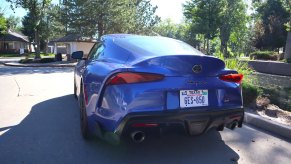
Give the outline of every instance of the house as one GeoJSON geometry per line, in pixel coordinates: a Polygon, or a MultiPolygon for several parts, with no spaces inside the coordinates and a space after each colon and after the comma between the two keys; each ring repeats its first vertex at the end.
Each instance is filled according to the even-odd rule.
{"type": "Polygon", "coordinates": [[[29,43],[28,37],[20,33],[14,32],[10,30],[8,30],[6,34],[0,36],[0,52],[3,53],[20,53],[20,52],[24,53],[24,50],[28,51],[29,43]]]}
{"type": "Polygon", "coordinates": [[[54,54],[62,53],[63,55],[63,50],[62,52],[61,47],[65,47],[65,54],[71,54],[76,51],[84,51],[84,54],[87,55],[96,41],[92,39],[87,37],[83,37],[82,35],[78,34],[70,34],[58,39],[57,39],[51,42],[54,42],[53,50],[54,54]]]}

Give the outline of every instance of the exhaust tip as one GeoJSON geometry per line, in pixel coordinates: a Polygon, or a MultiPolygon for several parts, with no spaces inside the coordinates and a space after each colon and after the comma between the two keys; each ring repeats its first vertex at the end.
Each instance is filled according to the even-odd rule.
{"type": "Polygon", "coordinates": [[[136,131],[131,133],[131,137],[134,142],[139,143],[143,142],[145,138],[145,133],[141,131],[136,131]]]}
{"type": "Polygon", "coordinates": [[[232,125],[231,128],[232,130],[236,128],[238,124],[236,120],[232,125]]]}
{"type": "Polygon", "coordinates": [[[237,121],[233,121],[233,122],[227,125],[226,127],[232,130],[233,130],[238,126],[238,122],[237,121]]]}

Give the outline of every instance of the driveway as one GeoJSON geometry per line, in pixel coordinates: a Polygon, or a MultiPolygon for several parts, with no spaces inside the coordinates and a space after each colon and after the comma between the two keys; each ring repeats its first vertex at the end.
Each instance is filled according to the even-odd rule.
{"type": "Polygon", "coordinates": [[[0,164],[13,163],[105,163],[198,163],[281,163],[290,163],[291,159],[291,142],[277,137],[271,134],[247,125],[233,131],[226,129],[222,132],[212,131],[203,135],[195,137],[189,137],[177,135],[164,135],[157,138],[149,138],[144,142],[140,144],[126,143],[114,146],[102,141],[95,139],[89,142],[82,139],[79,124],[79,118],[78,105],[73,96],[73,68],[28,68],[6,67],[0,65],[0,164]]]}

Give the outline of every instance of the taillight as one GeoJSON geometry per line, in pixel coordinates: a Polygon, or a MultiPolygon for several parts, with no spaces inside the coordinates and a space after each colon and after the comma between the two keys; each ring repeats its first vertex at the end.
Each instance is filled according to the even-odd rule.
{"type": "Polygon", "coordinates": [[[123,73],[119,73],[113,76],[107,81],[107,85],[112,85],[125,84],[136,83],[149,82],[162,80],[164,77],[164,76],[159,74],[145,73],[137,73],[129,72],[125,72],[123,73]]]}
{"type": "Polygon", "coordinates": [[[241,74],[226,74],[228,75],[223,75],[219,77],[221,80],[229,82],[241,83],[242,79],[243,79],[243,75],[241,74]]]}

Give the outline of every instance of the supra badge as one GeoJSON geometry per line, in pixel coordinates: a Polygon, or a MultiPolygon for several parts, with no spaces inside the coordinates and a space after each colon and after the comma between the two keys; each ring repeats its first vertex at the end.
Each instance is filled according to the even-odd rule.
{"type": "Polygon", "coordinates": [[[202,65],[195,65],[192,67],[192,71],[195,73],[200,73],[202,70],[202,65]]]}

